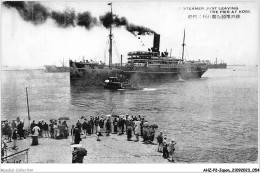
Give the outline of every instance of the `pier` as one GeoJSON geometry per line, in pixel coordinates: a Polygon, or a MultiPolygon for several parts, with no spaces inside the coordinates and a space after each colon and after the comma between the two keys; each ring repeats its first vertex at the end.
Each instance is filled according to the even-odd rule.
{"type": "MultiPolygon", "coordinates": [[[[80,143],[87,151],[87,156],[84,157],[83,164],[88,163],[153,163],[170,163],[168,160],[163,158],[161,152],[157,152],[158,144],[154,140],[155,144],[143,144],[142,139],[138,142],[135,142],[134,137],[132,137],[133,141],[127,141],[126,133],[122,135],[114,134],[110,134],[110,136],[104,136],[106,135],[100,137],[101,141],[97,141],[97,136],[94,134],[83,139],[80,143]]],[[[19,150],[23,150],[23,148],[29,148],[28,153],[28,163],[72,163],[72,152],[73,148],[71,146],[72,140],[70,135],[67,139],[63,139],[59,140],[50,138],[39,138],[39,145],[31,146],[32,141],[31,137],[21,140],[17,140],[17,145],[19,146],[19,150]]],[[[7,144],[12,147],[12,142],[7,144]]]]}

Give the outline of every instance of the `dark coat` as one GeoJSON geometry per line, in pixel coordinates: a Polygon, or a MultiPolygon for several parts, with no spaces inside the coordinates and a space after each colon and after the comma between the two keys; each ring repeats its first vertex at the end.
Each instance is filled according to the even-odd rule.
{"type": "Polygon", "coordinates": [[[169,153],[167,147],[169,145],[165,144],[163,146],[163,156],[164,158],[168,158],[169,157],[169,153]]]}
{"type": "Polygon", "coordinates": [[[111,128],[111,124],[110,121],[107,121],[106,124],[106,128],[109,132],[111,128]]]}
{"type": "Polygon", "coordinates": [[[22,131],[24,126],[23,123],[19,123],[17,127],[18,131],[22,131]]]}
{"type": "Polygon", "coordinates": [[[84,130],[87,129],[87,122],[85,120],[82,125],[82,129],[84,130]]]}
{"type": "Polygon", "coordinates": [[[94,126],[94,122],[92,118],[90,121],[91,126],[94,126]]]}
{"type": "Polygon", "coordinates": [[[77,122],[76,125],[77,126],[80,131],[82,127],[82,124],[79,122],[77,122]]]}
{"type": "Polygon", "coordinates": [[[123,118],[121,122],[122,123],[121,128],[122,126],[122,132],[124,129],[125,120],[123,118]]]}
{"type": "Polygon", "coordinates": [[[120,118],[118,122],[118,127],[122,127],[122,119],[120,118]]]}
{"type": "Polygon", "coordinates": [[[91,126],[90,122],[87,123],[87,127],[86,130],[87,128],[87,133],[90,134],[91,134],[91,126]]]}
{"type": "Polygon", "coordinates": [[[77,127],[73,130],[74,137],[75,135],[74,142],[75,144],[79,144],[81,140],[81,136],[80,131],[77,127]]]}
{"type": "Polygon", "coordinates": [[[48,131],[48,124],[46,122],[43,126],[43,130],[48,131]]]}
{"type": "Polygon", "coordinates": [[[160,145],[163,141],[163,139],[162,135],[158,135],[157,137],[157,141],[160,145]]]}
{"type": "Polygon", "coordinates": [[[19,138],[23,137],[23,127],[24,127],[23,123],[19,123],[17,127],[19,136],[21,137],[19,138]]]}
{"type": "Polygon", "coordinates": [[[104,128],[104,120],[100,120],[99,122],[100,128],[104,128]]]}
{"type": "Polygon", "coordinates": [[[40,121],[38,124],[38,126],[42,131],[42,123],[40,121]]]}
{"type": "Polygon", "coordinates": [[[99,122],[98,118],[97,120],[96,118],[94,122],[95,126],[98,126],[99,122]]]}
{"type": "Polygon", "coordinates": [[[129,126],[127,128],[127,139],[131,139],[132,135],[132,128],[133,127],[129,126]]]}

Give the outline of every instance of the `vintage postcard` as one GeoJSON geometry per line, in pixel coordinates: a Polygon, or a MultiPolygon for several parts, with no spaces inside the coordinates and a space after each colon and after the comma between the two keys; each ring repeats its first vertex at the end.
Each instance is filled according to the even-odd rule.
{"type": "Polygon", "coordinates": [[[258,87],[259,41],[259,1],[104,1],[1,1],[1,164],[1,172],[104,172],[108,171],[145,172],[259,172],[258,159],[258,87]]]}

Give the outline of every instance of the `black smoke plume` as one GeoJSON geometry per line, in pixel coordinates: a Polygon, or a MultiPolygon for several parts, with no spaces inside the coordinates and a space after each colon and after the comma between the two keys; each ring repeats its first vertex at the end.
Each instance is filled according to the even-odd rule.
{"type": "Polygon", "coordinates": [[[41,24],[43,23],[49,18],[53,20],[57,26],[65,28],[70,26],[73,27],[77,25],[80,26],[87,28],[85,29],[90,29],[98,23],[96,18],[92,16],[90,12],[77,13],[77,17],[74,10],[72,9],[66,9],[66,10],[62,12],[52,11],[48,9],[39,3],[31,1],[27,2],[19,1],[6,1],[2,3],[7,7],[10,8],[15,8],[18,12],[21,17],[26,21],[32,22],[34,24],[41,24]]]}
{"type": "Polygon", "coordinates": [[[82,13],[78,13],[77,18],[77,24],[78,26],[82,26],[86,28],[86,29],[90,29],[96,25],[97,25],[97,20],[94,16],[93,18],[90,12],[84,12],[82,13]]]}
{"type": "MultiPolygon", "coordinates": [[[[77,25],[80,26],[87,28],[85,29],[90,29],[95,26],[99,23],[96,18],[92,16],[90,12],[79,13],[76,15],[74,10],[68,9],[62,12],[51,11],[46,7],[37,2],[30,1],[26,2],[22,1],[6,1],[2,4],[9,8],[15,8],[18,12],[21,17],[26,21],[32,22],[35,25],[44,23],[48,18],[54,20],[57,26],[65,28],[71,26],[73,27],[77,25]]],[[[125,17],[120,17],[116,15],[111,16],[111,12],[108,12],[103,15],[99,17],[100,22],[105,28],[109,28],[111,25],[115,27],[125,27],[126,30],[135,35],[143,35],[157,33],[149,28],[129,23],[125,17]]]]}
{"type": "Polygon", "coordinates": [[[76,11],[69,9],[65,10],[64,12],[60,12],[52,11],[51,16],[51,17],[55,22],[58,26],[63,27],[75,26],[75,21],[76,17],[75,12],[76,11]]]}
{"type": "Polygon", "coordinates": [[[99,18],[101,22],[105,28],[109,28],[111,24],[114,24],[112,18],[111,14],[112,13],[108,12],[107,13],[99,17],[99,18]]]}
{"type": "Polygon", "coordinates": [[[2,3],[9,8],[15,8],[18,12],[21,17],[26,21],[32,22],[34,24],[41,24],[45,22],[49,16],[50,14],[47,8],[42,5],[39,3],[31,1],[32,2],[14,1],[6,1],[2,3]]]}
{"type": "Polygon", "coordinates": [[[25,7],[25,2],[21,1],[7,1],[3,2],[4,5],[10,8],[13,7],[11,8],[16,8],[18,10],[24,9],[25,7]]]}
{"type": "Polygon", "coordinates": [[[107,13],[99,17],[100,21],[103,25],[105,28],[109,28],[111,24],[112,25],[116,27],[120,27],[123,26],[127,29],[126,30],[135,35],[136,35],[136,32],[139,35],[144,35],[148,34],[156,33],[156,32],[148,28],[141,26],[136,25],[129,23],[125,17],[120,17],[116,15],[111,16],[111,12],[107,12],[107,13]]]}

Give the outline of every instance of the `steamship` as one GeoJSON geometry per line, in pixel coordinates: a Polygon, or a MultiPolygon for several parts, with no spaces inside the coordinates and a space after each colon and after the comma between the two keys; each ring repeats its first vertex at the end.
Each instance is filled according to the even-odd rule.
{"type": "Polygon", "coordinates": [[[168,56],[168,52],[160,52],[159,48],[160,46],[160,35],[155,33],[154,34],[153,47],[147,51],[138,51],[128,52],[128,60],[126,64],[122,64],[122,57],[120,64],[112,64],[112,27],[110,24],[110,31],[109,38],[110,42],[109,47],[109,65],[105,65],[104,63],[90,62],[85,60],[78,62],[70,60],[70,78],[71,82],[77,81],[81,84],[78,85],[102,85],[107,78],[116,76],[123,82],[128,81],[126,82],[138,84],[142,82],[149,81],[169,79],[183,79],[200,78],[207,71],[208,67],[206,62],[202,61],[188,61],[184,60],[185,33],[184,29],[184,34],[182,48],[182,56],[180,59],[168,56]]]}
{"type": "Polygon", "coordinates": [[[58,67],[54,65],[44,65],[45,69],[45,72],[50,73],[57,73],[66,72],[70,72],[70,68],[68,67],[58,67]]]}
{"type": "Polygon", "coordinates": [[[218,63],[217,61],[217,57],[216,60],[213,64],[211,63],[208,64],[208,68],[211,69],[226,69],[227,67],[227,63],[222,62],[218,63]]]}
{"type": "Polygon", "coordinates": [[[66,72],[70,72],[70,67],[65,66],[64,59],[63,60],[61,63],[62,63],[62,66],[59,67],[54,65],[44,65],[45,69],[45,72],[50,73],[57,73],[66,72]]]}

